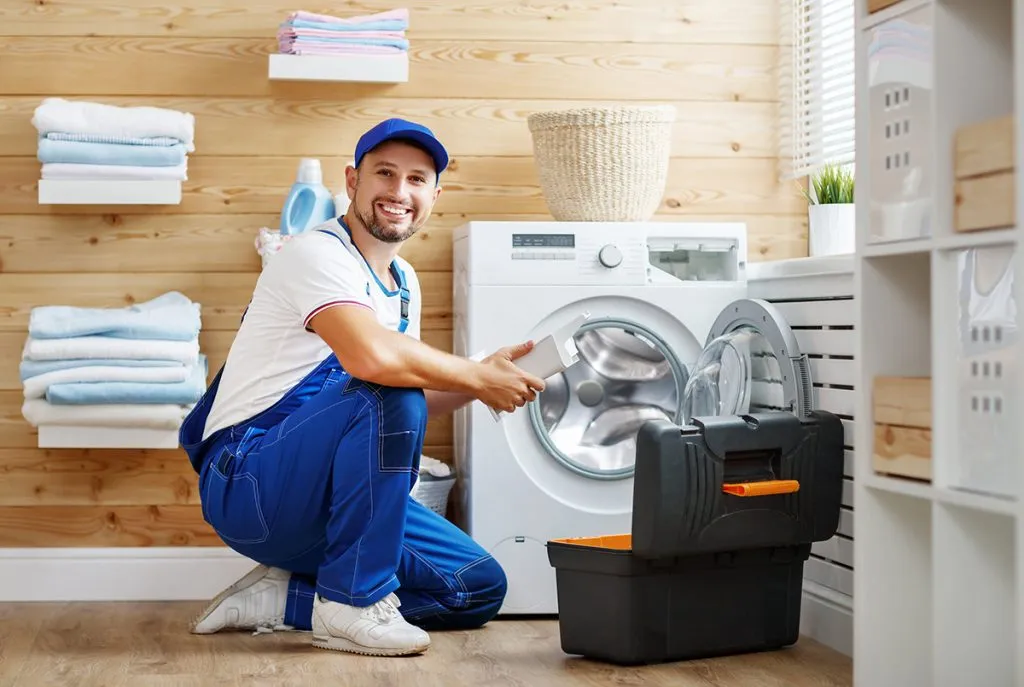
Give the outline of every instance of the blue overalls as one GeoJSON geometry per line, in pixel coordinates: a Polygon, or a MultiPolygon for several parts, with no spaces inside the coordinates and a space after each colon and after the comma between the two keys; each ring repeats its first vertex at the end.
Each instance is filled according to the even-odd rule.
{"type": "MultiPolygon", "coordinates": [[[[459,528],[409,497],[417,476],[428,414],[422,389],[386,387],[357,379],[345,372],[333,352],[274,405],[245,421],[202,438],[206,420],[219,387],[223,366],[181,427],[179,439],[198,475],[203,517],[229,547],[252,560],[292,572],[284,623],[303,630],[310,630],[314,595],[354,606],[368,606],[394,591],[399,595],[403,617],[424,629],[467,629],[483,625],[498,612],[506,593],[506,576],[497,562],[459,528]]],[[[408,293],[403,272],[392,262],[391,270],[399,289],[393,294],[402,298],[402,333],[408,324],[408,293]]]]}

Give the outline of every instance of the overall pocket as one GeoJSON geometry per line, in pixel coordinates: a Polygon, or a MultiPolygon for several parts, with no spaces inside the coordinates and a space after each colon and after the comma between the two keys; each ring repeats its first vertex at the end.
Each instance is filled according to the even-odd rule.
{"type": "Polygon", "coordinates": [[[419,456],[416,450],[419,434],[417,430],[405,430],[381,434],[378,468],[381,473],[412,473],[418,470],[419,456]]]}
{"type": "Polygon", "coordinates": [[[205,482],[202,498],[204,518],[223,540],[243,544],[256,544],[265,542],[269,536],[269,528],[266,522],[259,499],[259,488],[256,478],[243,470],[226,476],[215,466],[211,466],[205,482]]]}

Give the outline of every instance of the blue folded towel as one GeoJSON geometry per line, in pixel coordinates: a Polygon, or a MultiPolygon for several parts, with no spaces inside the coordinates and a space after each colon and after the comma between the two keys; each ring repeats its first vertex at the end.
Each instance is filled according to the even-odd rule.
{"type": "Polygon", "coordinates": [[[134,404],[167,404],[190,405],[198,402],[207,387],[208,363],[205,354],[200,354],[198,361],[192,368],[189,378],[182,382],[85,382],[53,384],[47,388],[46,399],[50,404],[57,405],[134,404]]]}
{"type": "Polygon", "coordinates": [[[394,47],[403,50],[409,50],[409,43],[408,39],[390,38],[351,38],[342,36],[334,37],[314,37],[300,36],[295,38],[288,38],[281,41],[284,45],[295,46],[301,46],[305,44],[314,45],[361,45],[394,47]]]}
{"type": "Polygon", "coordinates": [[[180,165],[187,159],[185,145],[180,143],[170,146],[126,145],[110,143],[101,143],[55,140],[41,137],[38,142],[37,158],[41,163],[60,163],[160,167],[171,167],[180,165]]]}
{"type": "Polygon", "coordinates": [[[86,336],[106,336],[115,338],[190,341],[197,337],[201,327],[200,306],[179,292],[168,292],[149,301],[121,308],[89,308],[70,306],[42,306],[33,308],[30,314],[29,335],[36,339],[53,339],[86,336]]]}
{"type": "Polygon", "coordinates": [[[20,380],[23,382],[33,377],[55,371],[74,368],[92,366],[135,367],[183,367],[184,363],[178,360],[140,359],[79,358],[71,359],[42,360],[22,359],[19,365],[20,380]]]}
{"type": "Polygon", "coordinates": [[[358,23],[325,22],[301,19],[296,19],[283,22],[279,25],[279,29],[298,28],[327,30],[343,34],[347,32],[384,31],[404,31],[409,29],[409,22],[401,19],[388,19],[358,23]]]}

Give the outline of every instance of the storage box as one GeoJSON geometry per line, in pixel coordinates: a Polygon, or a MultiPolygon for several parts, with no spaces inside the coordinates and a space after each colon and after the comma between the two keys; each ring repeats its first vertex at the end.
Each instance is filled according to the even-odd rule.
{"type": "Polygon", "coordinates": [[[880,376],[874,379],[872,395],[874,430],[872,458],[872,466],[876,473],[930,481],[932,477],[931,442],[932,412],[932,390],[931,379],[926,377],[880,376]]]}
{"type": "MultiPolygon", "coordinates": [[[[934,77],[936,57],[933,36],[937,31],[936,18],[938,14],[930,5],[914,4],[890,10],[886,19],[863,29],[867,46],[866,89],[857,98],[864,101],[867,153],[863,161],[869,170],[866,188],[857,187],[857,201],[868,208],[867,244],[926,238],[934,234],[936,197],[945,198],[950,189],[937,189],[935,166],[945,161],[936,159],[933,142],[936,127],[934,77]]],[[[876,3],[868,10],[877,11],[882,3],[876,3]]]]}
{"type": "Polygon", "coordinates": [[[1015,200],[1014,117],[1007,116],[983,121],[960,128],[955,136],[954,175],[956,179],[954,229],[959,232],[1011,227],[1015,225],[1015,200]]]}
{"type": "Polygon", "coordinates": [[[778,649],[798,640],[803,571],[812,543],[829,539],[838,531],[843,481],[843,425],[837,416],[817,410],[805,421],[784,412],[698,419],[684,428],[663,420],[646,422],[638,432],[634,484],[632,533],[593,538],[558,539],[548,542],[549,561],[556,570],[561,645],[564,652],[621,664],[643,664],[778,649]]]}
{"type": "Polygon", "coordinates": [[[868,10],[869,14],[874,13],[896,4],[899,0],[868,0],[868,10]]]}
{"type": "Polygon", "coordinates": [[[951,278],[956,282],[955,313],[955,345],[955,415],[957,422],[951,433],[953,448],[950,459],[944,467],[944,485],[1000,497],[1015,498],[1019,494],[1021,450],[1016,434],[1021,418],[1021,389],[1018,381],[1020,320],[1016,291],[1019,273],[1017,247],[1011,244],[975,247],[951,252],[956,268],[951,278]]]}

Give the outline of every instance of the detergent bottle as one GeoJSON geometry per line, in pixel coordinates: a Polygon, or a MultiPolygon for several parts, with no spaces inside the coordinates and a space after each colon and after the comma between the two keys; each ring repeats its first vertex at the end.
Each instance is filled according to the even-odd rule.
{"type": "Polygon", "coordinates": [[[319,159],[303,158],[300,162],[296,181],[293,185],[285,201],[282,212],[279,231],[282,236],[298,234],[335,217],[334,199],[330,191],[323,183],[321,166],[319,159]]]}

